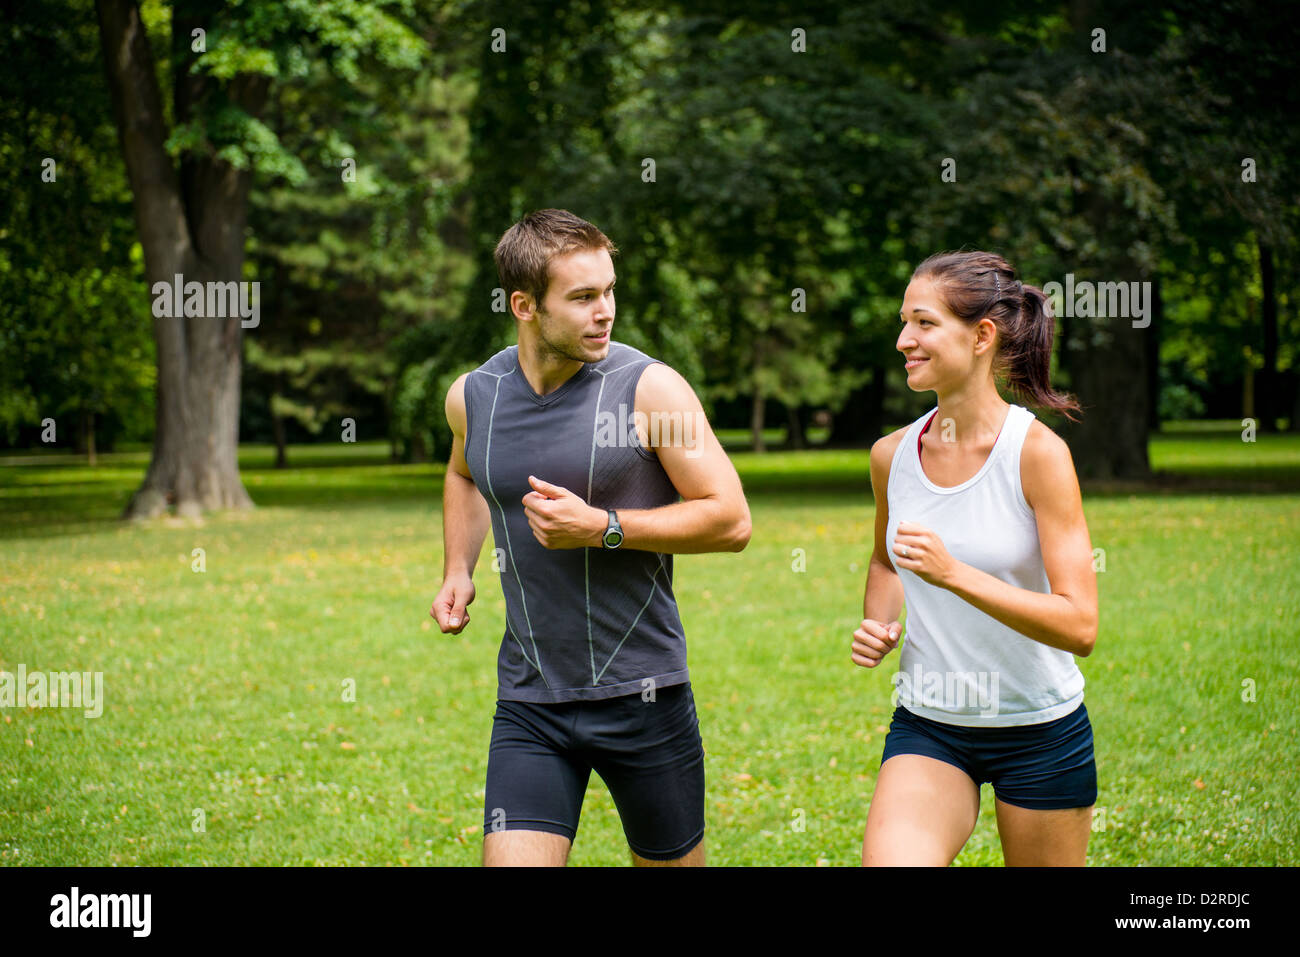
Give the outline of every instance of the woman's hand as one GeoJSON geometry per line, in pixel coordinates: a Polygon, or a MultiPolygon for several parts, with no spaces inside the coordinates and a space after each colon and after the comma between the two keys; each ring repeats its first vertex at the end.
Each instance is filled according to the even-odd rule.
{"type": "Polygon", "coordinates": [[[930,530],[914,523],[900,521],[892,548],[898,567],[912,571],[928,583],[947,589],[959,564],[948,552],[939,536],[930,530]]]}
{"type": "Polygon", "coordinates": [[[853,635],[851,658],[855,664],[869,668],[875,667],[887,653],[897,647],[902,631],[901,622],[895,621],[887,624],[865,618],[853,635]]]}

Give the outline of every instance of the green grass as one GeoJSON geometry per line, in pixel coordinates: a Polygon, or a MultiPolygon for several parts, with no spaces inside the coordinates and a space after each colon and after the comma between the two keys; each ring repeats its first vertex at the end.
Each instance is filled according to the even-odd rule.
{"type": "MultiPolygon", "coordinates": [[[[440,466],[389,466],[382,444],[291,449],[292,471],[275,471],[267,447],[241,449],[244,479],[259,508],[251,513],[130,526],[115,520],[147,461],[139,452],[109,457],[95,470],[56,456],[0,467],[0,669],[103,671],[106,703],[102,718],[54,708],[0,710],[0,864],[474,864],[480,855],[483,786],[504,607],[490,564],[480,563],[472,626],[458,638],[442,637],[427,615],[441,572],[440,466]],[[191,571],[194,548],[205,549],[206,572],[191,571]],[[355,681],[356,702],[343,700],[348,679],[355,681]]],[[[1105,548],[1106,570],[1099,578],[1103,622],[1096,652],[1081,662],[1096,739],[1101,812],[1088,854],[1093,865],[1300,864],[1300,804],[1295,796],[1298,699],[1293,654],[1300,603],[1300,491],[1242,494],[1197,491],[1196,480],[1300,489],[1300,438],[1263,436],[1254,446],[1214,434],[1153,436],[1152,464],[1188,480],[1178,491],[1089,493],[1084,502],[1095,547],[1105,548]],[[1256,700],[1242,700],[1248,678],[1256,700]]],[[[855,865],[889,715],[892,667],[868,672],[848,661],[849,636],[858,619],[873,517],[865,450],[733,455],[749,494],[756,532],[745,553],[678,557],[675,577],[706,750],[708,853],[714,864],[855,865]],[[792,571],[793,549],[803,549],[807,571],[792,571]]],[[[609,793],[593,775],[572,863],[626,864],[627,851],[609,793]]],[[[1000,865],[991,789],[984,787],[980,822],[958,865],[1000,865]]]]}

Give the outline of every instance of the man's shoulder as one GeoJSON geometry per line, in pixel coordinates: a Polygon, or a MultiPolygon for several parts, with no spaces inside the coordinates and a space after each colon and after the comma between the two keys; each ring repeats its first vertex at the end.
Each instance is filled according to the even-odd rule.
{"type": "Polygon", "coordinates": [[[518,364],[517,359],[518,345],[511,345],[499,351],[471,372],[471,376],[476,372],[498,377],[509,373],[515,369],[518,364]]]}
{"type": "Polygon", "coordinates": [[[643,366],[660,363],[660,360],[648,355],[635,347],[619,342],[611,341],[608,352],[605,358],[591,364],[593,369],[607,374],[621,369],[639,365],[643,366]]]}
{"type": "Polygon", "coordinates": [[[645,402],[667,402],[691,392],[691,387],[681,375],[664,361],[649,355],[634,347],[621,343],[612,342],[606,358],[590,366],[607,377],[617,374],[619,378],[634,383],[636,401],[639,409],[645,402]]]}

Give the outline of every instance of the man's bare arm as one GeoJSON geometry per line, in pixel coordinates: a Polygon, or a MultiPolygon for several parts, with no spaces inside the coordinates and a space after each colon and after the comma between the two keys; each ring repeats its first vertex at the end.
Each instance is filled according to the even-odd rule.
{"type": "Polygon", "coordinates": [[[472,575],[490,526],[488,504],[473,482],[464,454],[466,419],[464,392],[467,375],[463,375],[451,386],[446,401],[446,415],[454,438],[445,478],[443,505],[444,549],[443,583],[430,611],[444,633],[458,634],[470,621],[466,608],[475,598],[472,575]]]}
{"type": "MultiPolygon", "coordinates": [[[[751,516],[737,473],[716,438],[690,385],[670,367],[656,363],[646,368],[638,384],[634,408],[648,426],[648,442],[683,501],[652,509],[620,509],[616,510],[625,538],[620,547],[669,553],[695,553],[743,550],[751,535],[751,516]]],[[[601,547],[608,512],[588,505],[572,491],[548,484],[543,476],[537,476],[533,490],[523,500],[534,535],[547,548],[601,547]]]]}

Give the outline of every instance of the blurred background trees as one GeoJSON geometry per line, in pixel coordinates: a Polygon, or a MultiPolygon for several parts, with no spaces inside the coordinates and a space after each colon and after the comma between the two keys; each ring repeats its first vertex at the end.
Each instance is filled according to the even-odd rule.
{"type": "MultiPolygon", "coordinates": [[[[1144,478],[1147,432],[1174,418],[1257,419],[1261,430],[1296,427],[1297,91],[1289,76],[1300,27],[1269,3],[1065,2],[669,3],[408,0],[286,14],[279,4],[132,3],[150,34],[174,167],[248,179],[242,254],[205,260],[212,277],[261,282],[261,324],[242,332],[239,439],[287,444],[339,440],[349,418],[359,439],[385,438],[397,459],[444,458],[449,444],[441,405],[448,383],[514,339],[490,254],[502,231],[529,209],[563,206],[601,226],[620,247],[618,338],[670,362],[696,386],[719,427],[749,429],[756,447],[773,425],[797,448],[818,439],[860,446],[922,413],[934,397],[907,391],[895,345],[900,300],[914,265],[939,249],[993,249],[1017,265],[1025,282],[1151,282],[1154,316],[1144,329],[1124,319],[1059,315],[1055,384],[1078,394],[1086,413],[1076,426],[1055,418],[1083,476],[1144,478]],[[257,111],[176,110],[259,81],[257,111]],[[195,23],[210,24],[206,53],[176,42],[195,23]]],[[[57,445],[87,451],[156,440],[158,359],[138,201],[119,140],[95,7],[90,0],[25,0],[0,36],[0,155],[6,174],[0,228],[0,440],[17,447],[41,446],[42,419],[57,421],[57,445]]]]}

